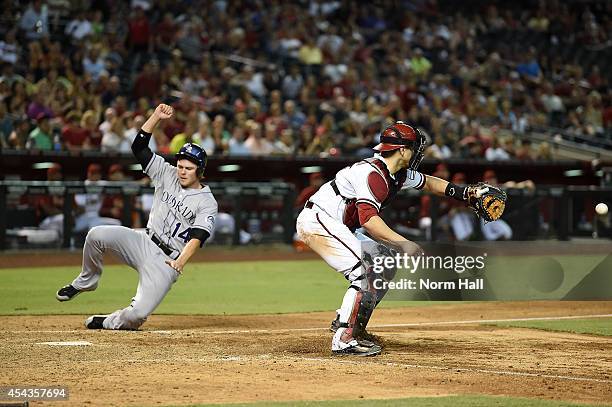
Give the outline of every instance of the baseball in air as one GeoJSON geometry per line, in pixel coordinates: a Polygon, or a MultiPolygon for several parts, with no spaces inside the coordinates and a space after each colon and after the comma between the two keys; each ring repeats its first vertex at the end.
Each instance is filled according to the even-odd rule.
{"type": "Polygon", "coordinates": [[[598,203],[595,208],[596,213],[599,215],[606,215],[608,212],[608,208],[607,204],[603,203],[598,203]]]}

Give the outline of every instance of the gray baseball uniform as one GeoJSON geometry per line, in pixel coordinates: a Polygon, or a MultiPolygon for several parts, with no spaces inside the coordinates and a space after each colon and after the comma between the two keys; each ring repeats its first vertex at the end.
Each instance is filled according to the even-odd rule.
{"type": "Polygon", "coordinates": [[[103,269],[103,254],[107,251],[111,251],[120,257],[124,262],[139,272],[139,282],[136,294],[129,306],[111,314],[104,320],[103,327],[107,329],[137,329],[155,309],[180,275],[164,261],[177,258],[189,240],[191,228],[203,229],[211,235],[218,208],[210,188],[206,185],[201,189],[185,189],[180,186],[175,167],[167,163],[159,156],[154,153],[144,171],[150,177],[155,188],[153,204],[147,226],[147,231],[137,231],[121,226],[99,226],[92,229],[87,236],[83,252],[83,269],[79,276],[73,281],[72,286],[78,290],[87,291],[95,290],[103,269]]]}

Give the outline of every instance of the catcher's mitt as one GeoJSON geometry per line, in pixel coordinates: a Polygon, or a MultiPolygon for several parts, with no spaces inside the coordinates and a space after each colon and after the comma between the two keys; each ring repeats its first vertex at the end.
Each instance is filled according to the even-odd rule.
{"type": "Polygon", "coordinates": [[[481,182],[475,185],[468,185],[466,192],[467,192],[467,200],[468,206],[472,208],[478,216],[486,222],[491,222],[499,219],[502,215],[504,211],[507,199],[507,195],[506,192],[492,185],[481,182]]]}

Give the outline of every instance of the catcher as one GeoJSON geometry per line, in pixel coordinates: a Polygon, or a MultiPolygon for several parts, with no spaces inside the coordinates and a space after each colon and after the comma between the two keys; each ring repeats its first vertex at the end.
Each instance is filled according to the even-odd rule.
{"type": "Polygon", "coordinates": [[[339,171],[333,179],[322,186],[307,202],[297,219],[297,232],[300,239],[317,253],[333,268],[344,275],[349,283],[336,319],[332,324],[332,330],[336,329],[332,342],[332,353],[339,355],[371,356],[381,352],[381,346],[365,338],[366,334],[365,328],[374,309],[381,299],[368,286],[366,275],[366,265],[361,256],[361,243],[354,233],[357,228],[363,227],[370,237],[380,243],[398,247],[409,255],[421,255],[420,247],[394,231],[380,217],[381,210],[404,188],[414,188],[453,198],[467,203],[487,222],[497,220],[504,211],[506,196],[503,191],[483,183],[464,186],[454,184],[439,178],[422,174],[417,169],[423,158],[427,138],[419,130],[405,123],[398,121],[384,130],[374,156],[356,163],[339,171]]]}

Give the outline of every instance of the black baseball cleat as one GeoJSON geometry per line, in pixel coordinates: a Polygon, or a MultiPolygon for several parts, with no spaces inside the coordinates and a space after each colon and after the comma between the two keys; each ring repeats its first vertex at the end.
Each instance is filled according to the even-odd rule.
{"type": "Polygon", "coordinates": [[[373,356],[377,355],[381,353],[382,349],[379,345],[373,344],[369,347],[360,344],[356,341],[352,345],[344,349],[340,350],[332,350],[332,355],[343,356],[373,356]]]}
{"type": "Polygon", "coordinates": [[[107,315],[93,315],[86,319],[85,324],[85,326],[89,329],[104,329],[103,324],[104,320],[109,316],[107,315]]]}
{"type": "Polygon", "coordinates": [[[56,299],[59,301],[68,301],[72,299],[82,292],[71,285],[67,285],[58,290],[56,294],[56,299]]]}

